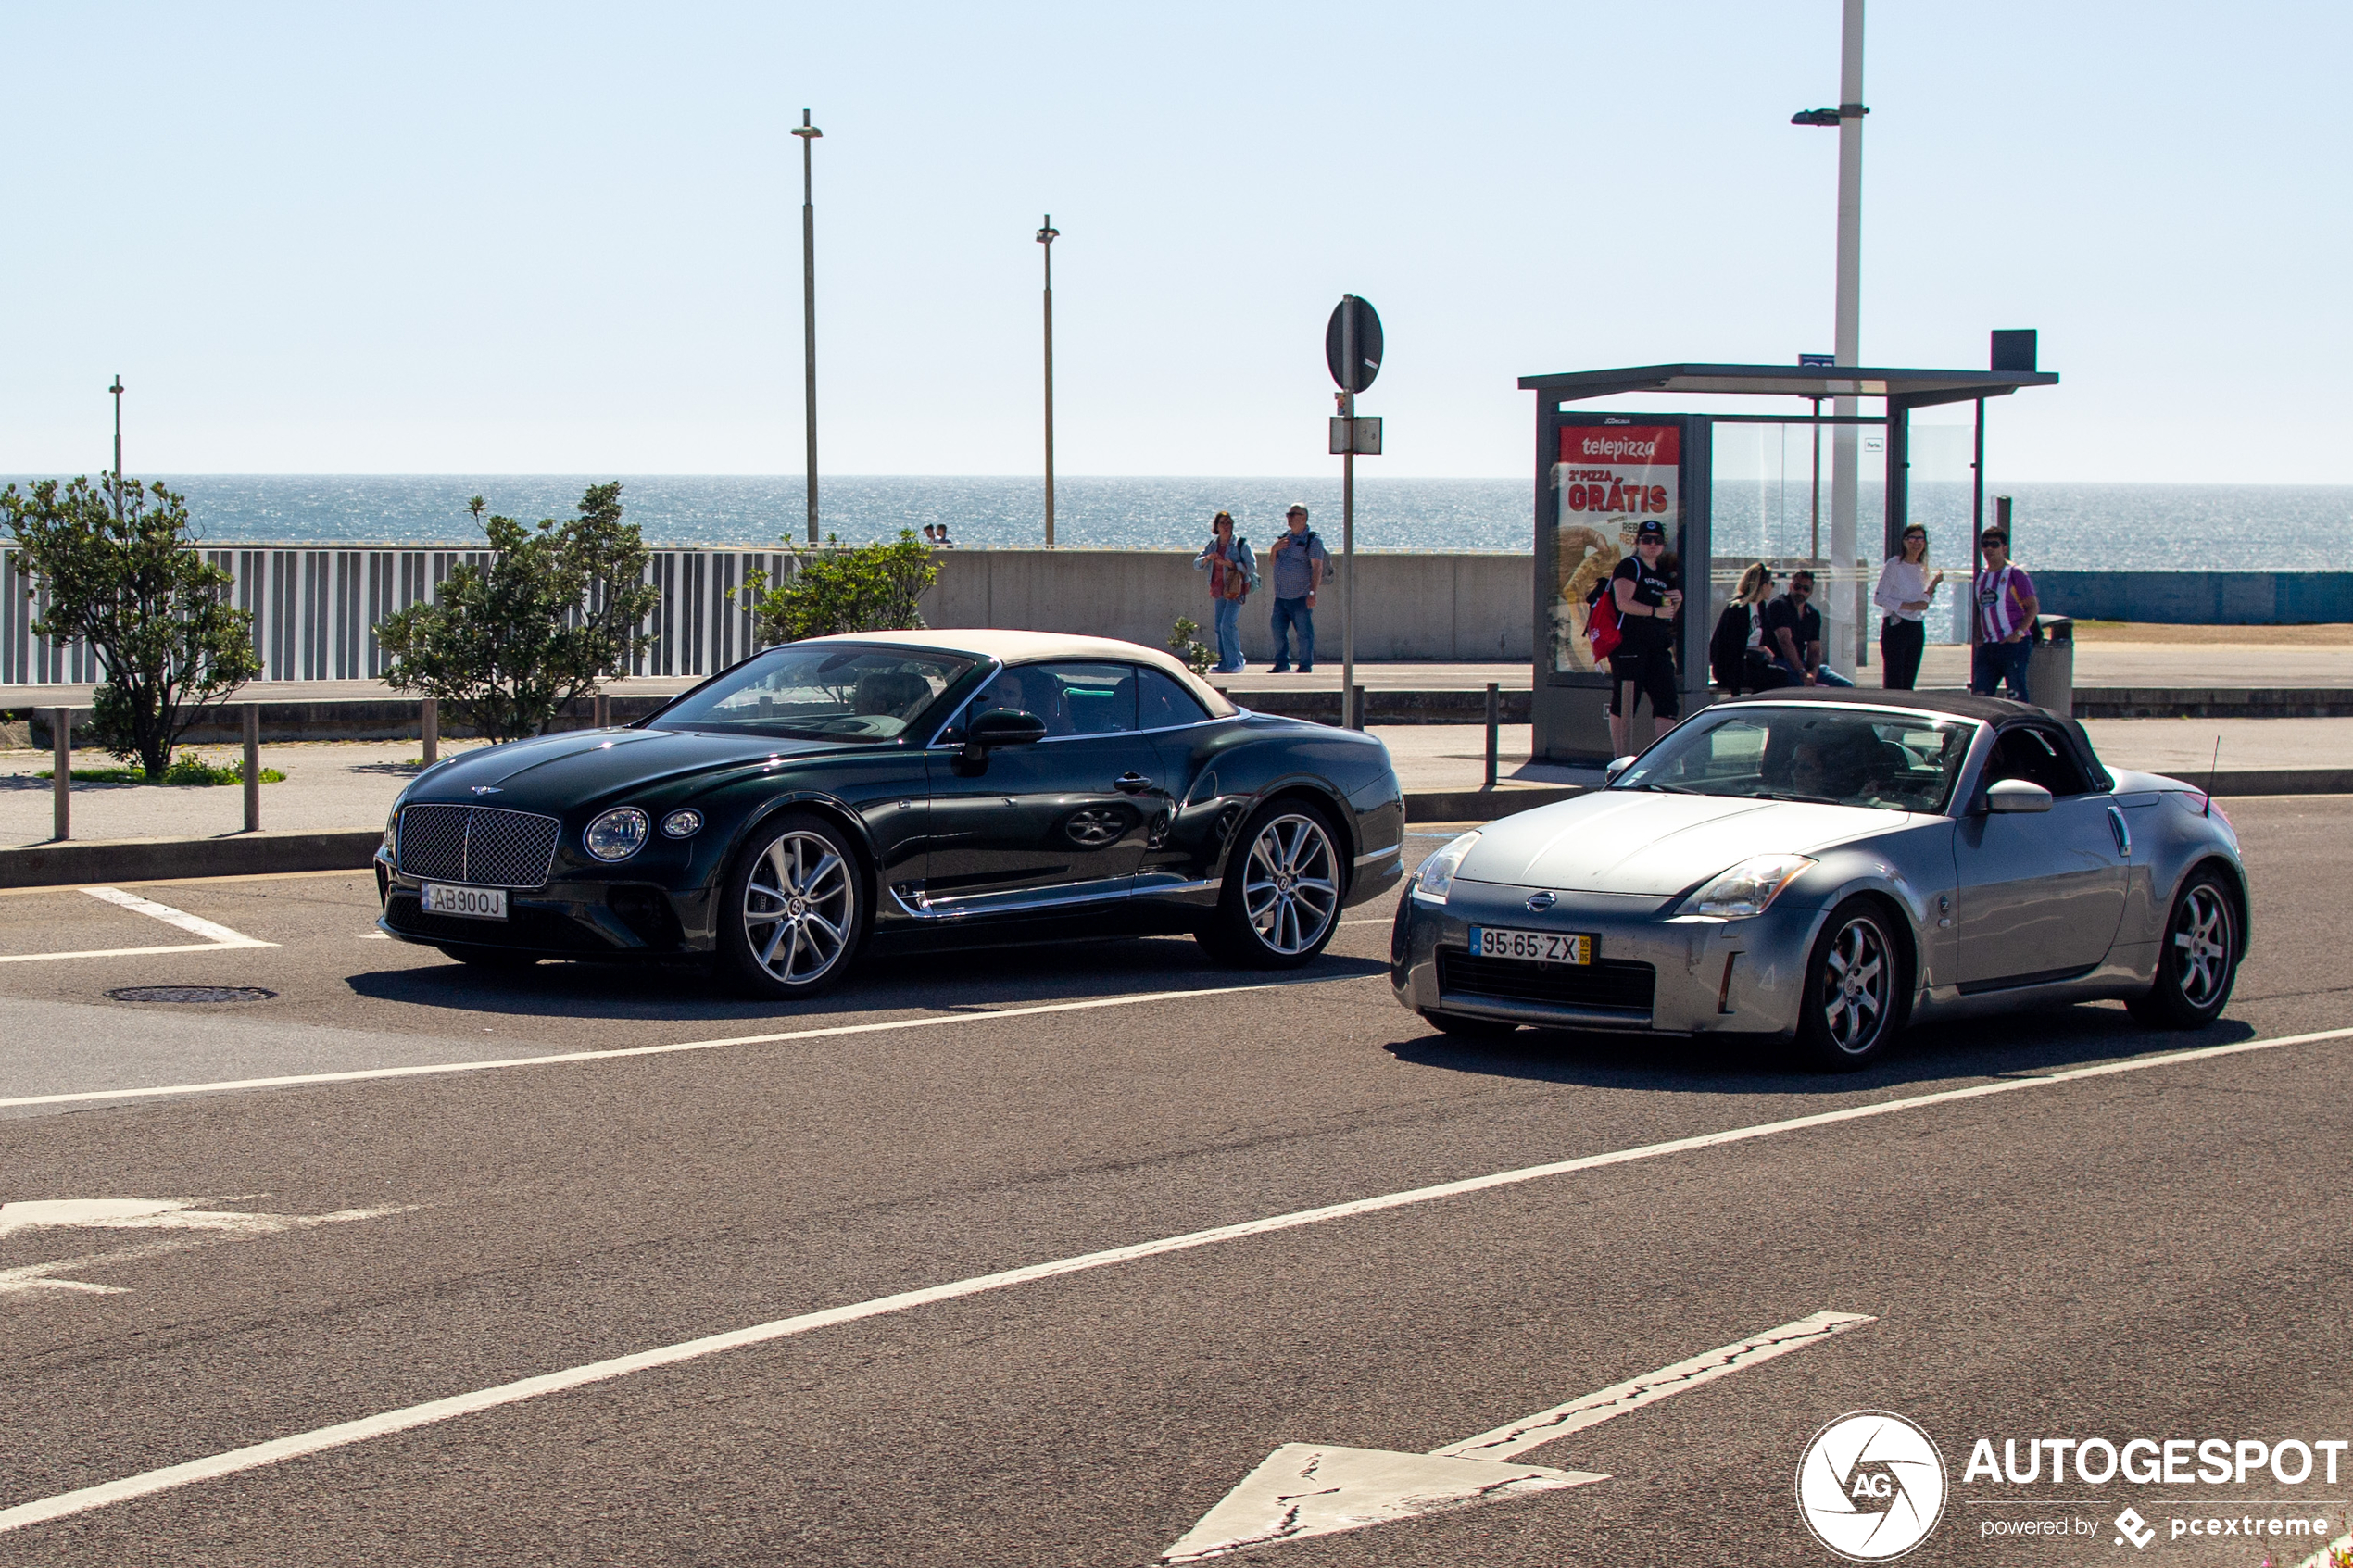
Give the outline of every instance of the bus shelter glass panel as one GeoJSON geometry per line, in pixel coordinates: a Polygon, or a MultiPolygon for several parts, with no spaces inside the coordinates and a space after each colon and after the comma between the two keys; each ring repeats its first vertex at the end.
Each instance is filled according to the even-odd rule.
{"type": "Polygon", "coordinates": [[[1975,431],[1971,423],[1921,423],[1914,420],[1907,434],[1908,481],[1906,523],[1924,527],[1928,534],[1930,565],[1946,574],[1944,583],[1934,591],[1923,621],[1931,644],[1968,642],[1968,583],[1971,569],[1975,488],[1974,464],[1975,431]]]}
{"type": "Polygon", "coordinates": [[[1824,614],[1827,652],[1855,647],[1855,628],[1870,623],[1866,612],[1886,516],[1884,427],[1800,423],[1718,421],[1712,427],[1710,516],[1715,552],[1710,570],[1714,603],[1728,603],[1745,568],[1760,560],[1774,572],[1777,592],[1785,589],[1789,572],[1803,567],[1816,574],[1815,601],[1824,614]],[[1856,530],[1858,563],[1843,571],[1832,569],[1836,471],[1840,443],[1849,443],[1857,471],[1856,530]]]}

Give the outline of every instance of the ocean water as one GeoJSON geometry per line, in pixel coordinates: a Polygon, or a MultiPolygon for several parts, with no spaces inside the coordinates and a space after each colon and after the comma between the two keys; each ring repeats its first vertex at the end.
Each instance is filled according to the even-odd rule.
{"type": "MultiPolygon", "coordinates": [[[[2353,486],[1992,483],[1987,491],[2013,495],[2017,558],[2031,569],[2339,570],[2353,568],[2353,486]]],[[[192,475],[165,481],[185,495],[197,531],[210,543],[469,544],[480,538],[464,507],[478,493],[494,511],[530,520],[568,514],[593,476],[192,475]]],[[[1312,478],[1063,478],[1057,484],[1057,543],[1092,548],[1194,548],[1217,508],[1234,511],[1246,535],[1262,544],[1279,529],[1286,506],[1302,500],[1330,545],[1340,543],[1340,488],[1336,473],[1312,478]]],[[[839,476],[821,479],[821,526],[853,543],[942,522],[965,548],[1033,546],[1042,542],[1042,485],[1037,478],[839,476]]],[[[1529,479],[1368,479],[1356,485],[1357,546],[1369,550],[1526,551],[1531,546],[1532,488],[1529,479]]],[[[625,513],[654,545],[763,546],[805,534],[805,490],[799,476],[622,476],[625,513]]],[[[1714,489],[1715,555],[1806,555],[1814,526],[1811,477],[1721,473],[1714,489]]],[[[1952,566],[1968,559],[1970,486],[1963,481],[1921,478],[1915,470],[1911,515],[1931,528],[1932,559],[1952,566]]],[[[1860,494],[1867,557],[1877,558],[1880,486],[1865,483],[1860,494]]]]}

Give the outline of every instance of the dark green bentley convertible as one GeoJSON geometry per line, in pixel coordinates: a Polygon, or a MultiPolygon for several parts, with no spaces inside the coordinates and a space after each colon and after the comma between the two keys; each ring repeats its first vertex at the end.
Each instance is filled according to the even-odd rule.
{"type": "Polygon", "coordinates": [[[754,655],[628,728],[567,733],[457,755],[421,774],[396,801],[375,864],[385,933],[480,964],[714,956],[760,995],[807,996],[838,980],[862,950],[1189,932],[1225,960],[1270,968],[1305,963],[1330,940],[1342,911],[1399,884],[1404,802],[1384,746],[1362,734],[1240,710],[1167,655],[1122,641],[982,630],[877,633],[802,641],[754,655]]]}

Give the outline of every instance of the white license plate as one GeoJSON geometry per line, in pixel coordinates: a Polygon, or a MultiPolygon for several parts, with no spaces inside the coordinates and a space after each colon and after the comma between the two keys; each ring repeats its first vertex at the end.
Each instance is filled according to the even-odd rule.
{"type": "Polygon", "coordinates": [[[422,886],[422,906],[425,912],[466,918],[504,921],[508,919],[507,893],[505,889],[428,884],[422,886]]]}
{"type": "Polygon", "coordinates": [[[1470,932],[1471,951],[1475,956],[1575,965],[1591,965],[1593,957],[1594,936],[1587,934],[1568,934],[1473,926],[1470,932]]]}

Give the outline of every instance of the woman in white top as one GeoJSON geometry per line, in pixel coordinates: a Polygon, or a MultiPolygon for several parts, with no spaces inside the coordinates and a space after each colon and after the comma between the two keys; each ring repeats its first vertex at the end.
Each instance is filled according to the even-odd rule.
{"type": "Polygon", "coordinates": [[[1927,567],[1928,539],[1924,527],[1912,524],[1901,534],[1902,556],[1886,560],[1872,598],[1883,614],[1881,643],[1884,688],[1909,690],[1915,686],[1926,642],[1923,618],[1944,574],[1940,571],[1931,575],[1927,567]]]}

